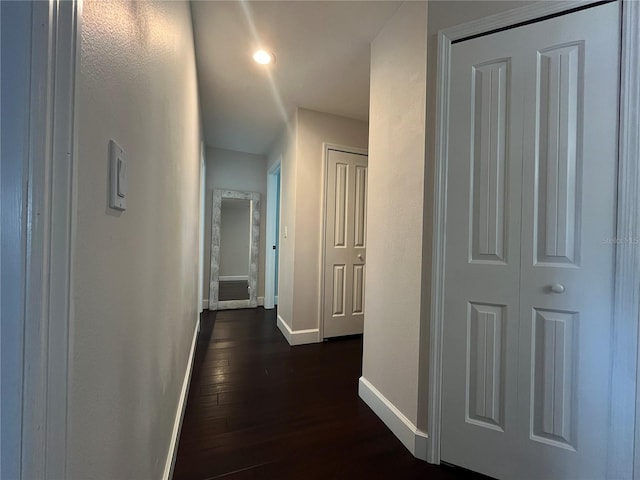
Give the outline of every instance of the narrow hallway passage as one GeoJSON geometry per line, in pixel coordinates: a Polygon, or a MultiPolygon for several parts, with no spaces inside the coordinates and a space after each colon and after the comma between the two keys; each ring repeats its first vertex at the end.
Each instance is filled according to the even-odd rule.
{"type": "Polygon", "coordinates": [[[357,387],[361,369],[362,339],[358,337],[291,348],[276,327],[275,310],[253,309],[204,313],[194,361],[194,367],[175,468],[174,479],[371,479],[457,478],[452,470],[433,466],[414,458],[364,403],[358,398],[357,387]]]}

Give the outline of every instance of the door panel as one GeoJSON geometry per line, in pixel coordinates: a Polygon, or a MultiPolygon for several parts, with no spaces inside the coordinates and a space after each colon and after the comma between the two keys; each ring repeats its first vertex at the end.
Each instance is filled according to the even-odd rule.
{"type": "Polygon", "coordinates": [[[478,425],[504,431],[504,393],[505,347],[504,336],[505,306],[470,303],[468,332],[467,353],[468,364],[467,369],[468,374],[467,387],[468,396],[467,403],[467,421],[473,423],[478,422],[478,425]]]}
{"type": "Polygon", "coordinates": [[[615,230],[619,32],[619,4],[612,3],[456,44],[452,46],[446,238],[445,309],[443,340],[443,396],[441,456],[444,461],[500,478],[605,478],[606,467],[614,258],[611,243],[615,230]]]}
{"type": "Polygon", "coordinates": [[[581,120],[578,113],[578,106],[583,104],[581,79],[584,68],[584,41],[576,44],[556,46],[538,52],[536,108],[537,112],[536,139],[539,184],[536,192],[538,199],[538,214],[536,218],[538,233],[535,251],[537,263],[554,263],[575,264],[576,244],[580,241],[576,223],[580,207],[576,192],[577,174],[580,169],[578,163],[580,146],[582,142],[580,128],[581,120]]]}
{"type": "Polygon", "coordinates": [[[366,248],[365,242],[366,232],[366,207],[367,185],[367,166],[355,165],[355,194],[354,217],[354,247],[361,248],[366,248]]]}
{"type": "Polygon", "coordinates": [[[353,289],[352,314],[364,314],[364,265],[354,265],[353,268],[354,272],[353,277],[354,282],[353,289]]]}
{"type": "Polygon", "coordinates": [[[333,202],[335,209],[333,213],[334,223],[334,239],[333,248],[346,247],[347,215],[347,199],[348,165],[343,163],[337,163],[335,166],[335,189],[333,193],[334,198],[333,202]]]}
{"type": "Polygon", "coordinates": [[[492,48],[486,48],[484,42],[465,42],[466,49],[454,44],[451,66],[450,133],[447,196],[445,295],[443,341],[443,384],[441,458],[445,461],[496,476],[505,475],[505,469],[496,470],[500,463],[479,451],[478,445],[488,443],[506,459],[516,454],[512,433],[516,424],[517,397],[509,390],[517,381],[517,350],[511,347],[518,342],[518,299],[520,256],[522,157],[521,123],[523,102],[522,61],[515,55],[512,43],[486,37],[492,48]]]}
{"type": "Polygon", "coordinates": [[[342,316],[344,317],[345,313],[345,288],[346,284],[345,279],[345,265],[333,265],[333,288],[331,295],[333,305],[332,314],[333,317],[342,316]]]}
{"type": "Polygon", "coordinates": [[[529,43],[525,95],[526,112],[524,120],[524,144],[522,232],[522,257],[520,305],[519,402],[523,447],[528,453],[522,465],[543,476],[558,478],[605,478],[609,413],[614,275],[614,247],[606,240],[615,237],[616,199],[620,8],[617,2],[571,14],[571,22],[563,22],[561,17],[541,24],[540,36],[545,40],[529,43]]]}
{"type": "Polygon", "coordinates": [[[577,339],[576,337],[578,318],[577,312],[566,312],[554,310],[534,309],[532,339],[533,343],[531,365],[532,390],[530,402],[532,406],[531,411],[531,433],[533,439],[552,445],[567,447],[575,450],[575,417],[576,413],[575,372],[577,339]]]}
{"type": "Polygon", "coordinates": [[[509,63],[506,59],[496,62],[473,67],[471,79],[472,98],[471,127],[472,136],[473,192],[472,198],[473,222],[471,258],[475,260],[504,261],[505,219],[505,177],[506,133],[505,126],[507,118],[508,98],[509,63]]]}
{"type": "Polygon", "coordinates": [[[362,333],[364,320],[364,291],[366,240],[367,157],[363,155],[329,150],[327,162],[327,176],[325,232],[324,299],[323,318],[324,338],[362,333]]]}

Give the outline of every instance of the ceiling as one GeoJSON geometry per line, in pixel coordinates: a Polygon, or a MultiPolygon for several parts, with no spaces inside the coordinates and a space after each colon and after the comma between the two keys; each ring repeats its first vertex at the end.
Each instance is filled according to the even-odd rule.
{"type": "Polygon", "coordinates": [[[300,1],[192,1],[192,9],[201,101],[206,141],[209,146],[265,155],[288,119],[297,106],[363,120],[368,120],[370,43],[400,5],[399,1],[300,1]],[[265,67],[254,62],[251,54],[260,47],[276,54],[276,63],[265,67]]]}

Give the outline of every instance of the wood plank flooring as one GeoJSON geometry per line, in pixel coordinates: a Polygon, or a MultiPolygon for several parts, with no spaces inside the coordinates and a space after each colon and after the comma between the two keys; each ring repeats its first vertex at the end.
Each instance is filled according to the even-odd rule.
{"type": "Polygon", "coordinates": [[[361,373],[362,339],[358,337],[311,345],[290,347],[276,327],[275,310],[257,309],[204,312],[194,363],[194,367],[173,479],[204,479],[223,478],[227,480],[262,479],[460,479],[466,472],[427,464],[414,458],[357,395],[358,379],[361,373]]]}

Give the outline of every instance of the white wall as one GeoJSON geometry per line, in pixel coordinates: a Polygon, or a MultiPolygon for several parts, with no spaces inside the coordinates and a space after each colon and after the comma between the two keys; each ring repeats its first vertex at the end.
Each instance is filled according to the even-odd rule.
{"type": "Polygon", "coordinates": [[[405,2],[382,29],[372,44],[371,68],[370,129],[368,186],[367,265],[365,291],[365,310],[363,376],[416,426],[418,413],[418,366],[420,324],[424,194],[425,184],[425,154],[426,2],[405,2]]]}
{"type": "Polygon", "coordinates": [[[204,296],[208,299],[209,293],[211,250],[211,211],[214,189],[223,189],[256,192],[261,194],[260,205],[260,240],[258,266],[258,296],[264,296],[264,278],[266,221],[267,161],[266,156],[209,147],[207,148],[206,183],[205,240],[204,296]]]}
{"type": "Polygon", "coordinates": [[[200,130],[196,72],[189,4],[181,2],[85,1],[83,5],[80,68],[77,87],[78,147],[77,196],[77,232],[74,256],[74,317],[71,328],[68,452],[68,478],[162,478],[197,317],[200,130]],[[128,209],[121,213],[107,208],[108,142],[114,138],[128,154],[128,209]]]}
{"type": "Polygon", "coordinates": [[[226,199],[222,198],[221,215],[220,254],[220,264],[219,273],[220,277],[229,276],[242,276],[248,280],[250,257],[250,235],[251,227],[250,204],[250,200],[226,199]]]}

